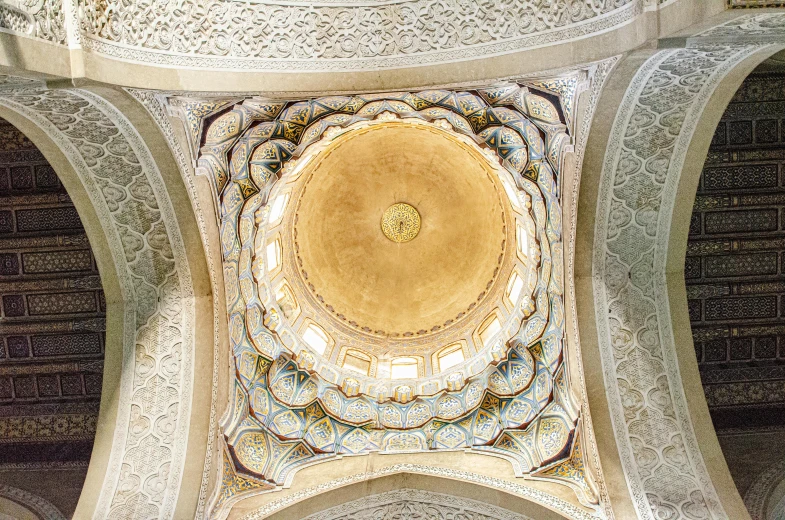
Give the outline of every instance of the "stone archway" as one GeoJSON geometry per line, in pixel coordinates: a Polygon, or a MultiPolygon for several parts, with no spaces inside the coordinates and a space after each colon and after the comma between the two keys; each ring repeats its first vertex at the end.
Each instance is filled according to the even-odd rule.
{"type": "Polygon", "coordinates": [[[38,496],[23,490],[10,486],[4,485],[0,485],[0,520],[10,520],[16,518],[20,518],[23,520],[39,518],[43,520],[65,520],[66,518],[55,506],[46,500],[38,496]]]}
{"type": "Polygon", "coordinates": [[[736,88],[757,63],[782,48],[784,16],[771,14],[741,18],[688,39],[686,48],[636,52],[619,65],[598,108],[598,118],[590,140],[579,211],[576,280],[578,298],[585,306],[579,313],[585,362],[588,372],[602,373],[602,377],[588,385],[593,418],[614,433],[615,445],[602,454],[605,475],[617,467],[624,476],[610,485],[629,489],[631,503],[615,505],[616,513],[644,518],[747,518],[747,513],[731,481],[712,428],[701,387],[690,334],[683,277],[684,254],[692,200],[713,129],[736,88]],[[598,172],[593,180],[585,177],[592,172],[598,172]],[[597,407],[598,398],[608,402],[597,407]]]}
{"type": "MultiPolygon", "coordinates": [[[[202,469],[203,456],[208,448],[205,432],[209,407],[192,408],[194,378],[210,379],[213,355],[212,334],[197,334],[212,325],[212,305],[202,305],[202,299],[212,300],[204,256],[193,214],[190,210],[179,173],[161,153],[167,149],[154,144],[157,156],[151,152],[151,145],[117,106],[92,91],[77,89],[51,90],[35,82],[17,82],[12,79],[0,93],[0,113],[24,132],[38,146],[56,170],[73,199],[94,249],[107,296],[107,349],[104,387],[95,450],[75,518],[167,518],[193,516],[201,483],[201,471],[184,474],[187,449],[200,453],[188,467],[202,469]]],[[[210,395],[210,388],[199,393],[210,395]]],[[[125,102],[125,111],[133,103],[125,102]]]]}

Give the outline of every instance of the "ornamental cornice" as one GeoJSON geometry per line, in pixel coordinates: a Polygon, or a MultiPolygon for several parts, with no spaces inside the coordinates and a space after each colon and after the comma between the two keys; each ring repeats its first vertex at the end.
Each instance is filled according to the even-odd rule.
{"type": "Polygon", "coordinates": [[[160,3],[84,0],[48,0],[32,3],[0,3],[0,31],[86,50],[122,61],[172,67],[248,71],[355,71],[402,68],[492,57],[574,40],[604,32],[627,23],[648,9],[645,0],[586,0],[544,3],[533,0],[470,1],[464,0],[325,0],[314,2],[212,0],[208,2],[188,0],[160,3]]]}
{"type": "Polygon", "coordinates": [[[346,2],[342,5],[259,2],[250,4],[215,0],[207,4],[183,1],[158,11],[154,5],[110,1],[106,7],[96,2],[85,2],[80,20],[84,46],[100,54],[128,61],[178,67],[244,70],[330,72],[334,71],[391,69],[468,60],[499,55],[569,41],[608,30],[626,23],[643,12],[643,0],[584,0],[568,4],[557,2],[546,8],[530,0],[471,2],[464,0],[404,0],[385,4],[346,2]],[[144,29],[139,28],[139,20],[154,20],[153,25],[144,29]]]}

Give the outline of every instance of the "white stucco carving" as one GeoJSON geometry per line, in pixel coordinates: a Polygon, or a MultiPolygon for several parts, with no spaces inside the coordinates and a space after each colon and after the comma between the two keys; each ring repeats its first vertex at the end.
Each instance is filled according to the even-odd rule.
{"type": "Polygon", "coordinates": [[[503,54],[598,33],[626,22],[643,11],[643,0],[588,0],[548,3],[531,0],[516,0],[475,2],[463,0],[405,0],[361,2],[354,0],[325,0],[308,4],[269,1],[248,3],[216,0],[207,3],[184,0],[168,3],[130,3],[112,0],[106,2],[80,1],[81,23],[85,46],[97,52],[118,58],[164,65],[223,69],[298,70],[320,71],[392,68],[456,61],[503,54]],[[140,20],[150,20],[149,26],[141,27],[140,20]]]}
{"type": "Polygon", "coordinates": [[[172,518],[181,480],[188,434],[193,372],[193,292],[182,239],[163,181],[149,150],[129,121],[112,106],[98,96],[83,90],[47,90],[41,87],[14,86],[0,90],[0,103],[32,120],[59,146],[80,178],[102,223],[115,263],[125,302],[122,378],[120,382],[118,415],[110,462],[94,519],[118,518],[172,518]]]}
{"type": "MultiPolygon", "coordinates": [[[[665,281],[665,266],[673,204],[686,153],[701,114],[716,86],[735,65],[762,47],[751,45],[713,45],[658,52],[641,67],[628,89],[615,120],[606,153],[598,201],[593,268],[595,302],[601,355],[613,425],[628,483],[639,518],[649,520],[672,519],[727,519],[697,445],[681,382],[665,281]]],[[[785,19],[781,14],[777,24],[780,28],[785,19]]]]}
{"type": "Polygon", "coordinates": [[[581,508],[551,494],[523,484],[471,472],[417,464],[396,464],[375,470],[346,476],[290,494],[270,502],[264,506],[242,517],[242,520],[260,520],[297,502],[346,485],[402,473],[409,473],[446,478],[476,484],[522,497],[547,507],[570,519],[579,520],[606,519],[605,515],[600,511],[591,512],[581,508]]]}
{"type": "Polygon", "coordinates": [[[426,518],[430,520],[533,520],[529,517],[481,502],[460,497],[414,489],[399,489],[393,491],[364,497],[305,517],[303,520],[397,520],[405,518],[426,518]]]}

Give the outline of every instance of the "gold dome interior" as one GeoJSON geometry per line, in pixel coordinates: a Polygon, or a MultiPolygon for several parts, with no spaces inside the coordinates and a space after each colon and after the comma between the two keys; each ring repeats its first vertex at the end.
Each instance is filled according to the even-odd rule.
{"type": "Polygon", "coordinates": [[[507,234],[503,192],[494,180],[494,174],[484,158],[444,132],[425,127],[395,126],[378,126],[352,133],[342,139],[312,168],[303,182],[296,210],[295,238],[301,274],[322,306],[331,306],[330,314],[343,315],[355,328],[378,335],[395,337],[439,330],[457,321],[484,297],[498,274],[507,234]],[[421,229],[412,240],[391,241],[380,228],[380,215],[403,200],[421,216],[421,229]]]}

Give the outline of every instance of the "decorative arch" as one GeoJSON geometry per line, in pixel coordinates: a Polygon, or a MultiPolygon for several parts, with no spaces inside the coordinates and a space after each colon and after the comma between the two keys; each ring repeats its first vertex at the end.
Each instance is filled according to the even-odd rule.
{"type": "Polygon", "coordinates": [[[607,400],[606,428],[614,432],[618,453],[604,452],[603,463],[605,474],[617,464],[632,502],[614,506],[642,519],[675,518],[744,518],[748,516],[731,480],[713,432],[694,357],[686,305],[683,270],[690,209],[713,129],[733,93],[753,67],[785,45],[785,17],[781,13],[742,17],[688,39],[686,48],[639,52],[622,61],[598,110],[598,122],[591,135],[585,172],[600,171],[596,179],[583,178],[578,224],[578,255],[576,275],[579,299],[594,307],[582,314],[583,359],[588,371],[602,371],[605,386],[590,385],[590,401],[593,417],[604,416],[597,399],[607,400]],[[604,114],[612,124],[602,123],[604,114]]]}
{"type": "Polygon", "coordinates": [[[24,520],[30,519],[47,520],[66,520],[66,517],[51,503],[39,496],[18,488],[6,485],[0,484],[0,520],[12,520],[20,517],[24,520]]]}
{"type": "Polygon", "coordinates": [[[780,520],[785,517],[785,460],[779,460],[770,466],[755,479],[745,494],[744,502],[753,520],[780,520]]]}
{"type": "Polygon", "coordinates": [[[208,276],[192,213],[173,208],[189,199],[176,190],[181,189],[177,169],[161,170],[162,156],[151,153],[150,142],[141,136],[138,115],[117,92],[104,92],[116,98],[123,110],[97,93],[82,89],[49,89],[39,83],[10,77],[0,90],[0,114],[21,129],[47,157],[73,199],[94,250],[107,296],[107,341],[106,368],[96,443],[83,492],[75,516],[79,518],[166,518],[192,516],[196,504],[179,504],[180,490],[185,484],[199,489],[200,477],[184,476],[187,450],[195,447],[205,454],[207,438],[191,439],[190,428],[209,414],[209,410],[192,410],[193,383],[202,370],[211,371],[212,363],[205,369],[196,368],[197,356],[212,360],[212,342],[197,342],[198,322],[213,311],[199,305],[198,299],[209,294],[208,276]]]}
{"type": "Polygon", "coordinates": [[[340,520],[357,519],[392,520],[407,515],[414,516],[418,515],[434,518],[445,518],[466,516],[486,520],[533,520],[530,516],[518,514],[475,500],[414,489],[405,488],[368,496],[310,515],[302,520],[340,520]]]}

